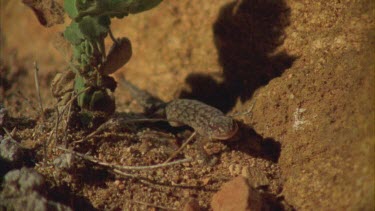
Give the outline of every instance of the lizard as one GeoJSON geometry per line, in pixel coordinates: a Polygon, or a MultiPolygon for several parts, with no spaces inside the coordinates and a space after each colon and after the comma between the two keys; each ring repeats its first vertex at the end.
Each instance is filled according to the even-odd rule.
{"type": "MultiPolygon", "coordinates": [[[[140,89],[122,77],[121,79],[121,83],[129,92],[132,97],[145,109],[145,113],[160,117],[165,118],[172,127],[177,127],[186,125],[194,129],[195,133],[197,133],[201,139],[212,141],[219,140],[227,140],[235,136],[238,131],[238,124],[234,119],[226,115],[218,109],[197,100],[189,99],[176,99],[169,102],[165,102],[145,91],[140,89]]],[[[200,154],[207,158],[204,154],[202,145],[200,150],[200,154]]]]}

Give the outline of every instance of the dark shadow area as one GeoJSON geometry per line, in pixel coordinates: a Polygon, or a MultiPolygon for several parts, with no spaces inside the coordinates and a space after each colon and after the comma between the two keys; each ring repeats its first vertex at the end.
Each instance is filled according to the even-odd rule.
{"type": "Polygon", "coordinates": [[[283,197],[279,197],[274,194],[273,194],[266,192],[262,192],[262,194],[261,194],[265,202],[265,203],[268,208],[268,210],[283,211],[294,211],[295,209],[285,201],[283,197]]]}
{"type": "MultiPolygon", "coordinates": [[[[12,130],[15,128],[17,128],[17,130],[22,130],[34,128],[36,125],[36,120],[26,117],[6,117],[4,123],[4,127],[11,131],[12,130]]],[[[0,134],[4,134],[4,132],[1,128],[0,134]]]]}
{"type": "Polygon", "coordinates": [[[7,64],[4,60],[4,58],[0,58],[0,102],[3,102],[9,95],[7,92],[21,79],[19,78],[27,77],[28,75],[27,69],[19,64],[17,61],[17,52],[14,51],[9,53],[7,64]]]}
{"type": "Polygon", "coordinates": [[[218,83],[212,76],[201,74],[192,74],[187,77],[186,81],[191,87],[191,92],[183,91],[179,98],[192,98],[200,100],[218,108],[225,112],[231,109],[234,105],[237,98],[240,97],[241,101],[246,101],[252,96],[255,90],[261,86],[265,85],[272,79],[281,75],[287,68],[291,67],[295,57],[289,55],[284,51],[278,51],[277,49],[283,42],[285,38],[285,29],[289,24],[290,9],[283,0],[243,0],[234,2],[224,6],[221,10],[218,18],[213,27],[215,44],[219,54],[219,61],[223,69],[223,82],[218,83]]]}
{"type": "Polygon", "coordinates": [[[225,142],[230,149],[231,150],[235,150],[243,152],[250,155],[254,157],[259,157],[277,163],[280,156],[281,148],[281,144],[270,138],[265,139],[254,131],[251,127],[242,123],[238,122],[239,126],[239,131],[233,141],[225,142]],[[240,139],[242,141],[236,141],[240,139]]]}
{"type": "MultiPolygon", "coordinates": [[[[12,155],[13,160],[4,159],[4,158],[0,156],[0,185],[2,179],[5,175],[7,173],[12,170],[17,169],[24,167],[26,167],[30,168],[35,166],[36,160],[35,162],[36,153],[34,150],[30,149],[23,148],[19,148],[19,151],[15,150],[14,146],[8,148],[3,145],[1,150],[3,151],[7,150],[8,155],[12,155]]],[[[0,142],[4,141],[5,140],[0,140],[0,142]]]]}
{"type": "Polygon", "coordinates": [[[64,185],[62,186],[53,186],[49,191],[48,198],[51,200],[59,202],[69,206],[70,207],[74,210],[82,210],[93,211],[98,210],[92,205],[88,199],[82,196],[80,196],[74,193],[68,186],[64,185]]]}

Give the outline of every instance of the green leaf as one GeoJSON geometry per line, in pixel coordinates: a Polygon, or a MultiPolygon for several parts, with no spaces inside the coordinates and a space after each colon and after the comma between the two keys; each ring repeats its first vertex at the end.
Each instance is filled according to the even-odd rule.
{"type": "MultiPolygon", "coordinates": [[[[76,74],[74,86],[74,90],[78,93],[84,90],[85,88],[85,83],[83,77],[82,77],[78,74],[76,74]]],[[[79,96],[78,94],[77,100],[78,106],[81,107],[89,102],[90,96],[89,96],[87,91],[83,93],[82,92],[79,96]]]]}
{"type": "Polygon", "coordinates": [[[98,40],[103,37],[105,37],[109,30],[110,20],[108,16],[104,16],[96,17],[86,16],[80,21],[78,25],[79,25],[80,32],[87,38],[91,40],[98,40]]]}
{"type": "Polygon", "coordinates": [[[64,0],[64,8],[65,12],[67,12],[69,16],[73,19],[78,15],[78,11],[76,6],[77,4],[76,0],[64,0]]]}
{"type": "Polygon", "coordinates": [[[81,31],[77,22],[73,21],[72,21],[70,25],[66,28],[63,34],[64,34],[65,39],[66,39],[71,43],[74,45],[79,45],[84,39],[85,38],[83,33],[81,31]]]}
{"type": "Polygon", "coordinates": [[[129,9],[130,13],[139,13],[144,11],[149,10],[155,7],[163,1],[161,0],[136,0],[131,4],[129,9]]]}
{"type": "Polygon", "coordinates": [[[137,13],[145,11],[153,8],[157,6],[163,0],[94,0],[88,1],[83,3],[83,0],[79,0],[78,15],[74,16],[76,21],[81,21],[82,17],[93,16],[105,16],[116,17],[121,18],[128,15],[130,13],[137,13]]]}

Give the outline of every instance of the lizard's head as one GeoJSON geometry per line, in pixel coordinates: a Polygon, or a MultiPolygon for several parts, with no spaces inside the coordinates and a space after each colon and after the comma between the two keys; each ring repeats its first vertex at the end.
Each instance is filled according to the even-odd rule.
{"type": "Polygon", "coordinates": [[[210,130],[209,132],[212,139],[221,140],[225,140],[229,139],[234,136],[237,132],[238,130],[238,126],[236,122],[231,118],[226,116],[215,116],[217,117],[212,117],[212,118],[209,124],[210,130]]]}

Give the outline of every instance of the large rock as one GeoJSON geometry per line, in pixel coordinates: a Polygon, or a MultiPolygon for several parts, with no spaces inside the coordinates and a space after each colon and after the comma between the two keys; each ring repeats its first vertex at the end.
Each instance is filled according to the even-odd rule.
{"type": "Polygon", "coordinates": [[[222,185],[221,190],[216,193],[213,197],[211,202],[211,206],[214,211],[252,211],[266,209],[263,205],[262,197],[258,191],[250,187],[248,183],[246,178],[239,176],[226,183],[222,185]]]}

